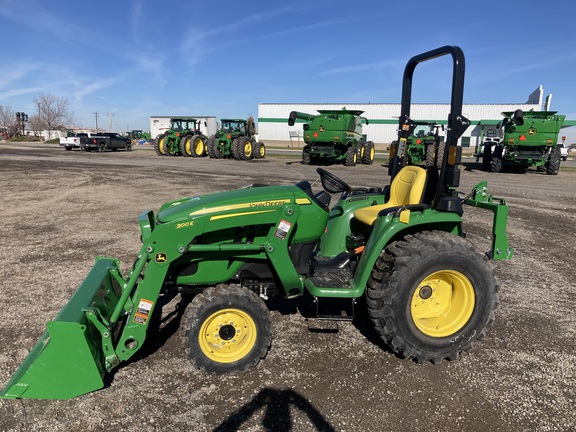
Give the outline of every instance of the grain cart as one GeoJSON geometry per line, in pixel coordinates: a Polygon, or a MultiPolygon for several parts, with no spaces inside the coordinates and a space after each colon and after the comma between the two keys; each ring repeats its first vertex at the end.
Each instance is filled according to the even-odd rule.
{"type": "MultiPolygon", "coordinates": [[[[400,155],[402,166],[415,164],[429,166],[433,165],[439,148],[442,153],[445,143],[440,140],[439,130],[444,130],[444,126],[437,123],[416,121],[409,119],[408,123],[410,130],[409,135],[406,140],[405,147],[400,150],[400,155]]],[[[390,160],[394,159],[394,155],[398,148],[398,141],[393,141],[390,146],[390,160]]]]}
{"type": "Polygon", "coordinates": [[[366,140],[366,135],[362,135],[362,123],[368,124],[368,120],[360,115],[364,112],[357,110],[348,110],[344,107],[340,110],[318,110],[319,115],[315,115],[292,111],[289,116],[288,125],[293,126],[297,120],[303,120],[304,138],[305,144],[302,154],[302,163],[307,165],[321,162],[334,161],[342,163],[346,166],[353,166],[358,163],[373,164],[375,151],[374,142],[366,140]]]}
{"type": "Polygon", "coordinates": [[[519,109],[513,112],[503,112],[504,120],[496,126],[501,132],[502,138],[485,139],[481,152],[483,169],[493,172],[499,172],[506,168],[524,171],[531,167],[536,167],[538,171],[542,171],[549,175],[557,175],[559,170],[561,157],[561,148],[557,145],[559,131],[565,119],[565,115],[557,115],[557,111],[537,111],[531,110],[526,113],[519,109]]]}
{"type": "Polygon", "coordinates": [[[255,127],[253,118],[249,117],[247,120],[243,119],[221,119],[221,129],[215,134],[209,138],[207,146],[210,158],[233,158],[239,160],[249,160],[255,158],[265,158],[265,144],[255,140],[255,127]]]}
{"type": "Polygon", "coordinates": [[[195,366],[209,373],[239,372],[257,365],[271,346],[272,324],[266,301],[292,302],[296,297],[311,302],[319,319],[353,319],[331,309],[335,301],[352,312],[363,304],[383,342],[401,356],[423,362],[440,363],[443,359],[456,360],[462,351],[470,351],[494,319],[499,287],[490,259],[503,260],[513,257],[506,234],[508,208],[504,200],[489,195],[485,180],[477,184],[468,195],[457,193],[460,171],[457,141],[470,122],[461,114],[464,78],[464,55],[458,47],[447,46],[416,56],[407,63],[403,79],[399,142],[407,138],[404,128],[410,115],[412,77],[417,64],[449,53],[453,59],[452,97],[445,152],[441,162],[425,169],[417,166],[400,167],[398,156],[392,160],[393,170],[390,186],[354,187],[322,168],[317,169],[324,190],[314,192],[306,179],[291,185],[256,186],[186,198],[163,204],[157,213],[148,210],[139,216],[142,246],[130,271],[123,275],[117,259],[100,257],[68,304],[62,309],[0,394],[3,398],[71,398],[103,387],[103,377],[130,359],[144,346],[152,316],[162,294],[180,292],[192,298],[182,319],[183,350],[195,366]],[[493,212],[492,243],[488,252],[482,253],[464,237],[462,216],[466,204],[493,212]],[[340,195],[336,203],[330,210],[331,194],[340,195]]]}
{"type": "Polygon", "coordinates": [[[189,157],[201,157],[206,156],[207,152],[206,148],[206,144],[207,137],[202,134],[200,130],[200,121],[195,119],[172,118],[170,128],[156,138],[154,145],[155,150],[158,156],[168,155],[172,156],[183,155],[189,157]]]}

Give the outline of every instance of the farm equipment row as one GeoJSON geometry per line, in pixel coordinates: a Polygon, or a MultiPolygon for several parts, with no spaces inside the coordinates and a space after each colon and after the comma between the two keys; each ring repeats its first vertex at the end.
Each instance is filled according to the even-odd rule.
{"type": "Polygon", "coordinates": [[[255,140],[255,128],[254,121],[250,116],[247,120],[241,119],[221,119],[221,129],[209,138],[201,132],[200,121],[194,119],[172,118],[170,128],[156,138],[153,145],[158,156],[168,155],[172,156],[203,157],[208,156],[215,159],[228,158],[239,160],[246,160],[264,158],[266,150],[264,144],[255,140]]]}

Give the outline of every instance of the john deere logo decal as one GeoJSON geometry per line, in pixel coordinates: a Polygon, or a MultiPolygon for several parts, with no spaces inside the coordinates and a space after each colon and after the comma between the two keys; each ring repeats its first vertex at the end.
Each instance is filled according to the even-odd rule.
{"type": "Polygon", "coordinates": [[[527,133],[530,135],[535,135],[537,131],[536,130],[536,129],[532,127],[528,129],[527,133]]]}
{"type": "Polygon", "coordinates": [[[322,126],[320,126],[319,129],[320,132],[324,132],[325,130],[326,129],[322,126]]]}
{"type": "Polygon", "coordinates": [[[155,261],[158,263],[163,263],[167,261],[167,255],[164,253],[157,253],[155,256],[155,261]]]}

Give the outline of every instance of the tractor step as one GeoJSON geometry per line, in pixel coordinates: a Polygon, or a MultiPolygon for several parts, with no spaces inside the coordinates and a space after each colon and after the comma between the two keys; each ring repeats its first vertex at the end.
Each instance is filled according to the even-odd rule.
{"type": "Polygon", "coordinates": [[[313,276],[310,279],[316,287],[335,287],[350,288],[349,281],[351,278],[351,273],[348,269],[344,269],[334,272],[315,272],[313,276]]]}

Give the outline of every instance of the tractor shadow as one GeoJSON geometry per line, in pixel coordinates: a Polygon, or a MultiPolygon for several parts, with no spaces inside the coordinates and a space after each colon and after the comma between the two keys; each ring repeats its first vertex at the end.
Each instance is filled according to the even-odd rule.
{"type": "Polygon", "coordinates": [[[243,425],[260,410],[264,410],[262,421],[262,431],[272,432],[273,431],[292,431],[297,429],[292,420],[291,408],[300,410],[305,413],[310,423],[317,431],[328,432],[335,432],[336,430],[318,411],[315,407],[306,400],[303,396],[291,389],[279,390],[268,388],[264,388],[257,393],[250,401],[233,413],[212,431],[214,432],[229,432],[238,431],[244,429],[243,425]]]}

